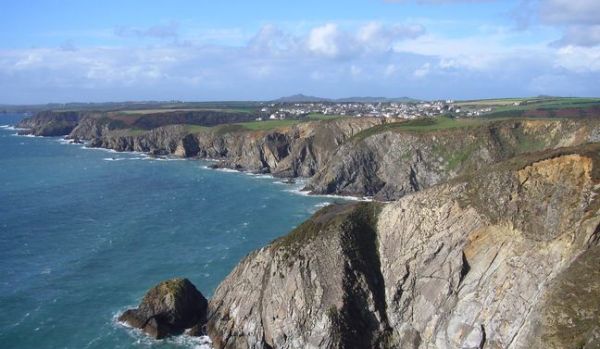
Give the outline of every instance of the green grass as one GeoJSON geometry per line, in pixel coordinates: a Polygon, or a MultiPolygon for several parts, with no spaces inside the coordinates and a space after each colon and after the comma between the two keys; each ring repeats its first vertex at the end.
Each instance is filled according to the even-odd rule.
{"type": "Polygon", "coordinates": [[[255,131],[260,130],[262,131],[267,130],[272,130],[277,128],[293,126],[304,121],[300,120],[267,120],[265,121],[256,121],[240,123],[234,124],[241,126],[246,129],[255,131]]]}
{"type": "Polygon", "coordinates": [[[478,144],[476,143],[472,143],[463,149],[459,149],[450,155],[447,161],[447,167],[449,170],[453,170],[457,168],[457,167],[465,162],[470,158],[473,153],[477,148],[478,144]]]}
{"type": "Polygon", "coordinates": [[[144,134],[150,130],[139,129],[137,128],[128,128],[127,131],[127,135],[130,136],[139,136],[143,134],[144,134]]]}
{"type": "Polygon", "coordinates": [[[503,99],[495,99],[473,100],[458,101],[454,104],[461,107],[466,106],[479,106],[477,107],[486,106],[494,106],[511,105],[516,102],[521,102],[527,100],[526,98],[507,98],[503,99]]]}
{"type": "Polygon", "coordinates": [[[209,129],[210,128],[206,126],[187,124],[185,124],[184,127],[187,132],[194,133],[198,133],[209,129]]]}
{"type": "Polygon", "coordinates": [[[482,119],[455,119],[443,116],[435,118],[418,119],[407,121],[390,123],[374,126],[355,135],[352,139],[357,140],[361,140],[380,133],[389,131],[398,132],[415,132],[419,133],[424,132],[428,132],[451,129],[458,128],[473,127],[481,125],[490,121],[482,119]]]}
{"type": "Polygon", "coordinates": [[[158,108],[156,109],[148,109],[128,110],[118,111],[123,114],[138,115],[157,114],[161,113],[182,112],[205,111],[212,111],[228,113],[251,113],[255,110],[252,108],[226,108],[222,109],[214,108],[199,108],[163,109],[158,108]]]}
{"type": "Polygon", "coordinates": [[[348,117],[349,116],[339,115],[334,115],[315,113],[311,113],[306,117],[310,120],[331,120],[348,117]]]}
{"type": "Polygon", "coordinates": [[[523,99],[521,105],[516,106],[511,103],[501,104],[494,100],[487,104],[485,100],[473,102],[462,102],[456,104],[466,107],[470,106],[479,107],[489,106],[493,107],[493,111],[483,116],[505,115],[508,113],[513,112],[518,115],[525,111],[539,109],[547,109],[551,110],[555,109],[576,108],[584,108],[596,106],[600,106],[600,98],[542,98],[540,99],[523,99]]]}

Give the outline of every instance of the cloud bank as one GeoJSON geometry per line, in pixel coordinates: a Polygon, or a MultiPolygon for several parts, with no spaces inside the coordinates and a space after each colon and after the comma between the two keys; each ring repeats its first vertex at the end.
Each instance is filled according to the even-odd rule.
{"type": "MultiPolygon", "coordinates": [[[[264,25],[255,32],[242,35],[234,28],[191,31],[175,21],[148,27],[117,27],[112,32],[116,39],[125,40],[126,44],[79,46],[69,41],[57,47],[0,49],[0,103],[13,103],[157,99],[224,100],[268,99],[300,92],[331,97],[356,95],[411,96],[421,98],[475,98],[546,94],[557,95],[600,95],[600,65],[600,28],[596,18],[587,13],[599,7],[592,1],[569,1],[577,5],[565,11],[566,1],[554,0],[536,4],[536,15],[541,26],[553,26],[563,31],[562,37],[535,43],[523,42],[523,30],[481,30],[465,36],[450,35],[428,29],[425,21],[414,20],[395,23],[373,21],[345,23],[334,21],[314,24],[302,31],[292,31],[274,23],[264,25]],[[231,45],[204,40],[218,35],[242,37],[241,44],[231,45]]],[[[449,3],[455,1],[428,1],[428,3],[449,3]]]]}

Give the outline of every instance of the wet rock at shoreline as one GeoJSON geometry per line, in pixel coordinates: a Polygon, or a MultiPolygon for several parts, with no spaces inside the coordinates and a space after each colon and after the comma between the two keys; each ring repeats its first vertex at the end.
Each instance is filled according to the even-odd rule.
{"type": "Polygon", "coordinates": [[[157,339],[165,338],[170,335],[181,334],[187,329],[194,328],[194,334],[202,335],[202,328],[206,321],[207,307],[207,300],[187,278],[177,278],[161,282],[148,291],[137,308],[126,310],[117,320],[135,328],[141,329],[149,335],[157,339]]]}

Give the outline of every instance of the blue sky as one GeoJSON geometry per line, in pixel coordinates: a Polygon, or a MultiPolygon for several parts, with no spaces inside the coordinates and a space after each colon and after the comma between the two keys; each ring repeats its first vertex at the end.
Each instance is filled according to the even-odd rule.
{"type": "Polygon", "coordinates": [[[361,96],[407,96],[426,99],[451,98],[459,99],[546,95],[581,96],[600,96],[600,0],[380,0],[312,1],[222,0],[217,2],[199,1],[84,1],[17,1],[0,0],[0,103],[12,104],[81,101],[166,100],[263,100],[298,93],[330,97],[361,96]]]}

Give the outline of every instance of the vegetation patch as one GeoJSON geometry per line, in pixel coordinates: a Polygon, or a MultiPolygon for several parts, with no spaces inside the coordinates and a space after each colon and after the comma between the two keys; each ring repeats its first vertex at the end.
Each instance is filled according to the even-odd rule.
{"type": "Polygon", "coordinates": [[[130,128],[126,130],[128,136],[140,136],[148,132],[148,130],[141,129],[135,128],[130,128]]]}
{"type": "Polygon", "coordinates": [[[235,124],[248,130],[261,131],[273,130],[274,129],[294,126],[304,121],[296,119],[286,119],[284,120],[275,120],[255,121],[240,123],[235,124]]]}
{"type": "Polygon", "coordinates": [[[478,143],[474,142],[453,152],[445,157],[447,160],[447,167],[450,171],[455,169],[469,159],[473,153],[478,147],[478,143]]]}
{"type": "Polygon", "coordinates": [[[310,120],[332,120],[344,118],[348,118],[348,116],[340,115],[321,114],[319,113],[311,113],[306,117],[310,120]]]}
{"type": "Polygon", "coordinates": [[[193,133],[199,133],[207,130],[211,128],[208,127],[199,125],[193,125],[185,124],[187,125],[183,125],[186,132],[193,133]]]}
{"type": "Polygon", "coordinates": [[[360,202],[362,203],[340,204],[336,204],[330,205],[316,212],[311,218],[304,222],[287,235],[273,241],[272,246],[276,249],[284,249],[288,251],[297,251],[304,245],[310,242],[322,234],[333,232],[347,228],[353,225],[360,225],[364,224],[374,226],[378,215],[381,208],[381,204],[370,202],[360,202]]]}
{"type": "Polygon", "coordinates": [[[238,124],[226,124],[217,126],[211,128],[213,131],[215,135],[220,136],[230,133],[234,133],[247,131],[248,129],[238,124]]]}
{"type": "MultiPolygon", "coordinates": [[[[593,337],[592,332],[599,331],[600,317],[598,310],[600,306],[600,246],[594,246],[581,255],[560,275],[555,280],[547,296],[546,303],[543,308],[543,322],[541,326],[541,341],[549,347],[574,348],[584,348],[593,337]]],[[[586,347],[591,348],[600,343],[600,339],[596,338],[596,343],[586,347]]]]}
{"type": "Polygon", "coordinates": [[[490,121],[483,119],[456,119],[446,116],[442,116],[435,118],[427,118],[381,124],[374,126],[356,134],[350,139],[355,140],[362,140],[374,135],[389,131],[396,132],[403,132],[422,133],[461,128],[476,127],[487,123],[490,121]]]}

